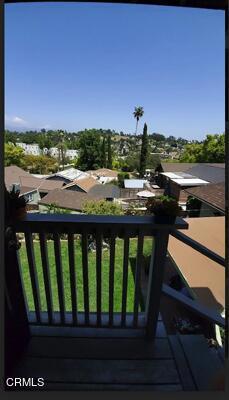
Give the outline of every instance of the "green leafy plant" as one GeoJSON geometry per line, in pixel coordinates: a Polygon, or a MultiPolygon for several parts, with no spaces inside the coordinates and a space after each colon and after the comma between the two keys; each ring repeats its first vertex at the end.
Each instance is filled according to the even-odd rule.
{"type": "Polygon", "coordinates": [[[163,195],[157,197],[151,198],[147,201],[146,206],[148,214],[153,214],[156,216],[166,216],[175,217],[179,214],[181,209],[176,199],[172,197],[163,195]]]}
{"type": "Polygon", "coordinates": [[[200,200],[194,197],[190,196],[189,196],[187,201],[186,204],[186,208],[189,213],[189,216],[192,217],[198,217],[200,215],[200,211],[201,205],[202,204],[200,200]]]}
{"type": "Polygon", "coordinates": [[[123,215],[123,211],[121,206],[120,205],[113,202],[109,202],[105,200],[101,200],[97,201],[86,201],[83,206],[83,213],[93,215],[123,215]]]}
{"type": "Polygon", "coordinates": [[[20,189],[18,189],[17,190],[16,185],[13,185],[11,190],[9,191],[9,195],[10,209],[13,210],[17,210],[21,208],[25,208],[27,203],[27,201],[23,195],[21,197],[20,194],[20,189]]]}

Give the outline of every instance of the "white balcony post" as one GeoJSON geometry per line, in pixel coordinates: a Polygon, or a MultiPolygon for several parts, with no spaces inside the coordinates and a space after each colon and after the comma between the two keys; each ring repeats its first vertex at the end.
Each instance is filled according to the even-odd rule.
{"type": "Polygon", "coordinates": [[[162,288],[165,261],[166,259],[167,250],[169,234],[169,229],[157,231],[154,242],[153,253],[151,259],[149,274],[148,292],[147,296],[146,307],[146,337],[152,340],[154,339],[157,325],[162,288]]]}

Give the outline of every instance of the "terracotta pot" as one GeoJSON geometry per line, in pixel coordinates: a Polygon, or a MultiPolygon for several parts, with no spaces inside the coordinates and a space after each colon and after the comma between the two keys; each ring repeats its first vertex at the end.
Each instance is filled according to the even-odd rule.
{"type": "Polygon", "coordinates": [[[26,206],[24,207],[22,207],[18,209],[14,210],[13,214],[13,218],[16,219],[23,219],[27,214],[26,206]]]}

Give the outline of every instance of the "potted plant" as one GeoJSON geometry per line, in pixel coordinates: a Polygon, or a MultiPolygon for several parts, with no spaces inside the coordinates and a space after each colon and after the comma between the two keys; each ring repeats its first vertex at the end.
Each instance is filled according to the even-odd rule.
{"type": "Polygon", "coordinates": [[[151,198],[147,201],[146,206],[148,214],[153,214],[155,217],[155,221],[158,222],[163,222],[174,223],[176,218],[180,213],[181,208],[180,207],[176,199],[172,197],[166,195],[163,195],[152,198],[151,198]]]}
{"type": "Polygon", "coordinates": [[[16,185],[12,185],[12,188],[9,193],[9,198],[8,196],[9,202],[10,216],[12,219],[16,219],[23,218],[26,214],[26,207],[27,201],[23,195],[20,196],[20,189],[17,188],[16,185]]]}

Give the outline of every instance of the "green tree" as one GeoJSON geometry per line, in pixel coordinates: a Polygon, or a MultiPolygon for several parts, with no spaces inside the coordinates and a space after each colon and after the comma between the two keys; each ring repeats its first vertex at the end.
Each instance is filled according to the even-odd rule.
{"type": "Polygon", "coordinates": [[[32,155],[24,155],[22,163],[22,167],[32,173],[44,174],[48,174],[52,172],[56,172],[58,168],[57,160],[53,158],[48,156],[42,155],[38,156],[32,155]]]}
{"type": "Polygon", "coordinates": [[[120,188],[124,188],[124,181],[125,179],[129,179],[130,177],[128,172],[120,172],[117,177],[118,179],[118,185],[120,188]]]}
{"type": "Polygon", "coordinates": [[[202,155],[204,162],[215,163],[219,162],[220,163],[226,162],[225,161],[225,134],[217,135],[210,135],[209,133],[203,143],[203,148],[202,155]]]}
{"type": "Polygon", "coordinates": [[[58,156],[59,162],[59,167],[60,169],[60,164],[62,165],[62,169],[64,169],[64,166],[66,162],[66,153],[67,147],[65,141],[65,132],[61,130],[58,131],[59,135],[59,143],[58,141],[57,147],[59,151],[59,158],[58,156]]]}
{"type": "Polygon", "coordinates": [[[101,146],[101,141],[99,133],[94,130],[87,130],[89,131],[85,131],[80,135],[79,142],[79,156],[77,164],[78,168],[82,170],[94,170],[99,168],[102,167],[101,146]]]}
{"type": "Polygon", "coordinates": [[[144,177],[147,163],[148,149],[148,142],[147,129],[147,125],[145,122],[144,126],[142,138],[141,152],[140,157],[140,162],[139,171],[140,177],[144,177]]]}
{"type": "Polygon", "coordinates": [[[135,109],[133,113],[134,117],[135,119],[136,117],[136,125],[135,136],[137,135],[137,131],[139,119],[143,116],[144,112],[143,107],[139,106],[137,107],[135,107],[135,109]]]}
{"type": "Polygon", "coordinates": [[[207,135],[205,140],[201,143],[191,143],[185,146],[184,152],[180,158],[180,162],[198,162],[221,163],[225,162],[225,134],[217,134],[215,135],[207,135]]]}
{"type": "Polygon", "coordinates": [[[110,169],[112,169],[112,156],[111,141],[111,136],[109,133],[107,140],[108,144],[107,142],[108,153],[107,162],[107,167],[110,169]]]}
{"type": "Polygon", "coordinates": [[[123,215],[123,211],[121,205],[117,204],[118,203],[111,202],[104,200],[101,200],[97,201],[88,201],[84,203],[82,212],[86,214],[97,215],[123,215]]]}
{"type": "Polygon", "coordinates": [[[105,168],[106,168],[107,164],[106,155],[106,139],[104,135],[103,137],[102,145],[101,154],[101,166],[105,168]]]}
{"type": "Polygon", "coordinates": [[[15,165],[19,167],[20,167],[23,165],[23,161],[24,151],[22,148],[11,143],[5,143],[4,159],[5,165],[6,166],[15,165]]]}

